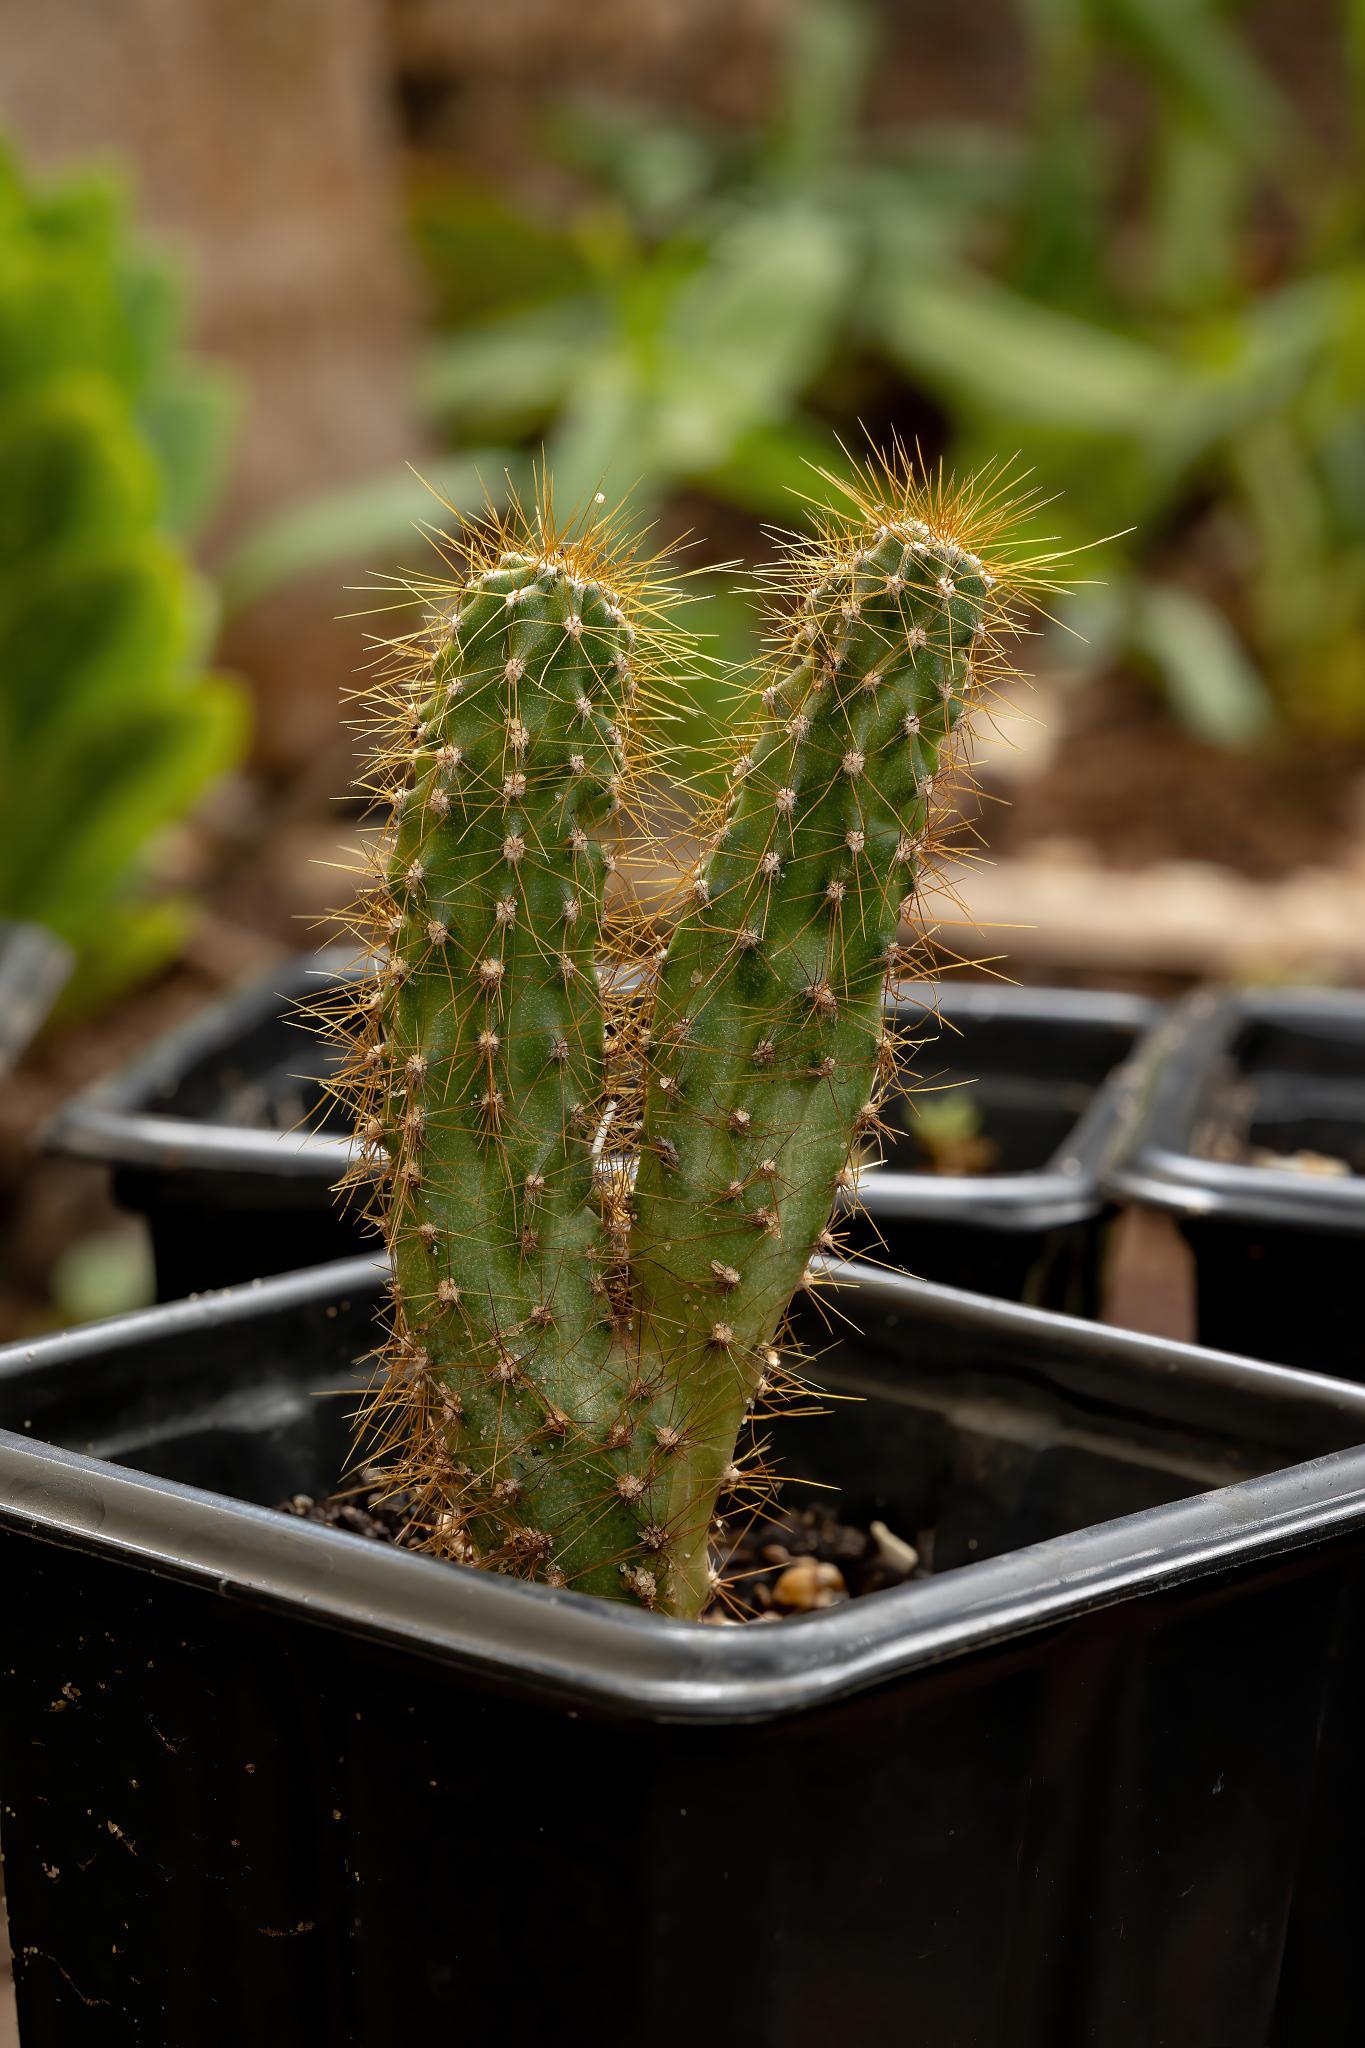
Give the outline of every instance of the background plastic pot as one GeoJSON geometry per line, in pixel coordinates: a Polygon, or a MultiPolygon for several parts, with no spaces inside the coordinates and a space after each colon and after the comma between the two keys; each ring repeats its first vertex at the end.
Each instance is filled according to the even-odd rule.
{"type": "MultiPolygon", "coordinates": [[[[926,1114],[901,1106],[901,1135],[861,1189],[866,1214],[847,1220],[850,1248],[912,1272],[1003,1296],[1094,1314],[1109,1206],[1099,1181],[1123,1096],[1119,1071],[1156,1011],[1138,998],[1100,993],[946,984],[900,1003],[899,1016],[924,1042],[914,1059],[926,1114]],[[972,1129],[967,1147],[939,1148],[940,1163],[971,1148],[982,1162],[981,1172],[937,1171],[924,1137],[945,1105],[972,1129]]],[[[250,989],[225,1000],[68,1105],[45,1134],[50,1148],[113,1166],[117,1198],[149,1220],[161,1300],[359,1250],[368,1239],[355,1215],[338,1214],[330,1192],[350,1157],[343,1126],[328,1115],[323,1083],[330,1055],[290,1014],[301,997],[317,993],[340,969],[338,955],[287,963],[250,989]]]]}
{"type": "Polygon", "coordinates": [[[1257,990],[1222,996],[1198,995],[1180,1006],[1151,1045],[1140,1110],[1119,1168],[1108,1179],[1113,1194],[1172,1214],[1195,1254],[1200,1340],[1252,1355],[1365,1381],[1365,1330],[1357,1292],[1365,1249],[1365,995],[1338,991],[1257,990]]]}
{"type": "Polygon", "coordinates": [[[9,1902],[25,2041],[121,2048],[474,2039],[805,2048],[911,2039],[924,2048],[1255,2048],[1351,2038],[1365,1995],[1360,1856],[1365,1450],[1365,1391],[876,1275],[859,1275],[860,1339],[841,1335],[822,1371],[854,1400],[787,1429],[786,1460],[913,1539],[934,1530],[938,1576],[774,1627],[700,1628],[440,1564],[273,1514],[259,1503],[332,1483],[379,1286],[370,1266],[355,1262],[45,1340],[0,1356],[0,1539],[8,1616],[0,1679],[0,1772],[9,1902]]]}
{"type": "Polygon", "coordinates": [[[882,1165],[863,1176],[857,1211],[842,1226],[851,1252],[948,1284],[1092,1317],[1099,1311],[1104,1251],[1114,1212],[1101,1181],[1121,1124],[1134,1048],[1161,1013],[1154,1003],[1116,993],[948,983],[936,989],[939,1023],[913,997],[894,1006],[897,1020],[926,1041],[910,1061],[921,1091],[892,1110],[899,1128],[882,1165]],[[945,1112],[968,1136],[929,1142],[945,1112]],[[977,1154],[975,1171],[954,1170],[962,1153],[977,1154]]]}
{"type": "Polygon", "coordinates": [[[332,951],[284,962],[250,986],[221,999],[66,1105],[43,1134],[47,1149],[111,1166],[116,1199],[148,1220],[160,1300],[344,1256],[378,1242],[353,1210],[343,1210],[331,1192],[350,1162],[350,1144],[323,1085],[334,1056],[317,1035],[299,1024],[297,1006],[336,985],[346,972],[346,956],[332,951]]]}

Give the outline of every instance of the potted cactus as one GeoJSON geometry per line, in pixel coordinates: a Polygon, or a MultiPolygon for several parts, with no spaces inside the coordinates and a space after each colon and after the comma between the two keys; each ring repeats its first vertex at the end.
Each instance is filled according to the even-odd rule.
{"type": "Polygon", "coordinates": [[[345,993],[338,1025],[354,1042],[338,1085],[353,1104],[363,1147],[352,1181],[374,1198],[393,1264],[394,1323],[375,1400],[395,1473],[433,1550],[503,1571],[695,1618],[711,1596],[708,1532],[718,1496],[766,1486],[756,1449],[736,1449],[747,1421],[780,1408],[790,1381],[777,1347],[788,1305],[814,1251],[835,1249],[830,1216],[883,1129],[882,1100],[901,1069],[883,998],[904,963],[898,934],[935,829],[941,788],[961,766],[968,712],[1003,666],[1021,591],[1042,573],[1009,545],[1009,509],[997,478],[963,489],[920,483],[897,456],[849,484],[850,513],[788,548],[773,579],[773,661],[737,718],[727,795],[707,827],[667,941],[607,912],[612,836],[645,773],[668,659],[652,577],[595,517],[556,530],[548,507],[467,533],[460,573],[415,638],[399,640],[375,697],[379,738],[372,777],[394,820],[354,922],[381,962],[374,982],[345,993]]]}
{"type": "Polygon", "coordinates": [[[990,499],[916,489],[895,465],[856,487],[852,517],[788,560],[775,657],[667,939],[613,911],[613,829],[644,779],[660,675],[648,584],[594,529],[487,531],[381,692],[376,781],[394,821],[356,920],[379,971],[328,1007],[362,1141],[352,1189],[381,1222],[389,1253],[159,1309],[0,1353],[0,1552],[14,1612],[0,1683],[0,1787],[22,2024],[40,2038],[94,2044],[424,2038],[453,2024],[508,2039],[695,2041],[701,2029],[785,2048],[849,2039],[1226,2041],[1309,2038],[1348,1990],[1355,1856],[1334,1820],[1359,1794],[1360,1634],[1365,1391],[855,1268],[826,1331],[815,1317],[838,1202],[852,1195],[899,1064],[882,999],[906,905],[975,699],[1001,664],[1017,576],[1002,573],[990,499]],[[774,1453],[831,1486],[900,1562],[897,1588],[771,1626],[695,1627],[714,1590],[713,1526],[764,1507],[774,1453]],[[360,1452],[406,1502],[403,1543],[368,1542],[273,1511],[285,1491],[330,1487],[344,1458],[344,1395],[363,1389],[360,1452]],[[842,1399],[815,1425],[800,1367],[832,1335],[818,1375],[842,1399]]]}

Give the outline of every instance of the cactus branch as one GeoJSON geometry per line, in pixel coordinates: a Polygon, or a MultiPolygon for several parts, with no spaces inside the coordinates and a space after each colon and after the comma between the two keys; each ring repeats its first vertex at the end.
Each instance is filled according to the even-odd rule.
{"type": "Polygon", "coordinates": [[[879,1122],[879,1102],[898,1065],[883,1022],[883,997],[900,964],[897,940],[932,833],[937,787],[958,758],[966,711],[1001,666],[1000,644],[1011,623],[1000,577],[978,554],[979,496],[916,490],[885,470],[857,491],[854,519],[833,526],[787,562],[778,580],[783,657],[760,696],[758,724],[733,763],[731,794],[668,947],[655,1004],[636,1204],[634,1271],[643,1342],[685,1394],[685,1426],[693,1450],[677,1544],[678,1605],[694,1608],[702,1592],[709,1507],[732,1465],[736,1435],[772,1361],[774,1341],[813,1249],[830,1248],[829,1217],[879,1122]]]}

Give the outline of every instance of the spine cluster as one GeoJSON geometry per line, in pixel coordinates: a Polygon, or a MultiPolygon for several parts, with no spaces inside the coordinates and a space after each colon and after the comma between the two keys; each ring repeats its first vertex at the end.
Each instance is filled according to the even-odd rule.
{"type": "Polygon", "coordinates": [[[898,1064],[882,1009],[947,758],[1009,622],[993,576],[943,509],[902,480],[894,498],[859,496],[856,519],[787,563],[779,609],[784,646],[758,690],[721,815],[662,954],[613,929],[611,944],[642,964],[608,1043],[606,890],[623,799],[659,765],[639,736],[640,682],[658,671],[647,581],[591,532],[555,541],[546,524],[476,535],[463,577],[444,592],[414,675],[388,690],[382,769],[393,820],[363,923],[382,962],[355,1015],[345,1089],[356,1105],[362,1151],[355,1178],[372,1190],[394,1262],[393,1330],[371,1413],[428,1547],[483,1566],[695,1616],[710,1596],[708,1536],[719,1499],[765,1486],[758,1460],[736,1454],[743,1423],[791,1384],[777,1348],[787,1306],[872,1133],[898,1064]]]}

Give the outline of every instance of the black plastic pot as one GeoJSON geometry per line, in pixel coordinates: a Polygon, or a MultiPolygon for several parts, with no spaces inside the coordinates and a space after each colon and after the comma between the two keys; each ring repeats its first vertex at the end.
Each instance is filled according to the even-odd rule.
{"type": "Polygon", "coordinates": [[[1102,1175],[1120,1130],[1134,1049],[1161,1013],[1155,1004],[1116,993],[948,983],[936,989],[940,1026],[912,996],[894,1008],[916,1038],[928,1037],[911,1061],[921,1093],[893,1109],[898,1127],[882,1166],[863,1175],[858,1209],[843,1220],[849,1251],[951,1285],[1086,1316],[1099,1311],[1104,1251],[1115,1209],[1102,1188],[1102,1175]],[[933,1171],[916,1104],[971,1104],[979,1119],[979,1143],[989,1157],[981,1173],[933,1171]]]}
{"type": "Polygon", "coordinates": [[[110,1166],[117,1201],[148,1219],[160,1300],[342,1257],[377,1242],[354,1208],[343,1209],[331,1193],[351,1159],[349,1140],[323,1086],[336,1055],[296,1017],[298,1003],[335,986],[346,970],[340,952],[288,960],[246,988],[219,1000],[64,1106],[42,1135],[49,1151],[110,1166]]]}
{"type": "Polygon", "coordinates": [[[1365,995],[1339,991],[1259,990],[1227,995],[1198,994],[1175,1011],[1149,1048],[1140,1112],[1109,1188],[1118,1197],[1164,1211],[1176,1219],[1195,1256],[1199,1336],[1206,1344],[1365,1381],[1365,1332],[1355,1291],[1365,1253],[1365,995]],[[1349,1168],[1347,1173],[1308,1170],[1326,1159],[1349,1168]]]}
{"type": "MultiPolygon", "coordinates": [[[[862,1213],[845,1222],[851,1249],[936,1280],[1084,1314],[1096,1312],[1108,1205],[1099,1181],[1121,1100],[1119,1070],[1155,1014],[1153,1005],[1121,995],[947,984],[898,1006],[903,1019],[926,1041],[914,1062],[932,1100],[974,1103],[991,1169],[982,1175],[931,1173],[910,1108],[882,1167],[864,1177],[862,1213]],[[942,1024],[924,1008],[936,993],[942,1024]]],[[[338,1214],[330,1192],[350,1157],[344,1128],[325,1114],[328,1051],[289,1020],[298,998],[322,988],[338,969],[337,955],[287,964],[249,990],[221,1002],[64,1108],[45,1136],[51,1149],[112,1165],[118,1199],[149,1219],[161,1300],[363,1249],[365,1234],[355,1215],[338,1214]]]]}
{"type": "Polygon", "coordinates": [[[1355,2038],[1365,1989],[1358,1820],[1365,1779],[1358,1729],[1365,1700],[1365,1450],[1365,1391],[861,1271],[858,1340],[843,1336],[823,1364],[829,1383],[864,1398],[789,1427],[779,1451],[811,1478],[843,1481],[846,1511],[935,1536],[937,1575],[851,1605],[772,1626],[701,1628],[428,1560],[272,1514],[263,1502],[332,1483],[379,1286],[359,1261],[75,1332],[0,1354],[0,1517],[7,1623],[0,1677],[0,1800],[25,2048],[469,2041],[790,2047],[914,2041],[921,2048],[1283,2048],[1355,2038]]]}

